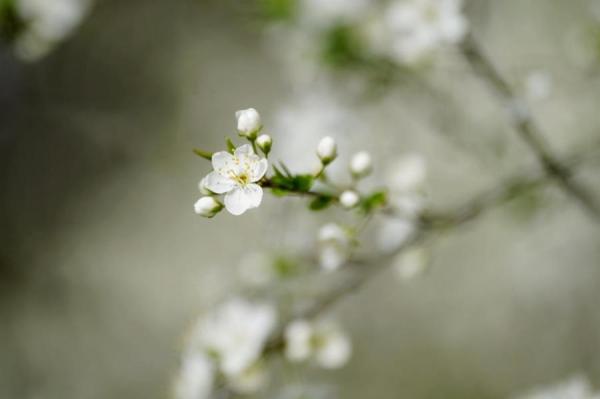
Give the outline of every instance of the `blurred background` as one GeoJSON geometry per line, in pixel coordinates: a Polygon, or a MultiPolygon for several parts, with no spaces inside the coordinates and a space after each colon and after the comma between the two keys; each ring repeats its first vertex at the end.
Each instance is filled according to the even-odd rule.
{"type": "MultiPolygon", "coordinates": [[[[453,206],[509,175],[535,167],[535,160],[511,129],[501,106],[458,56],[451,52],[425,74],[381,83],[372,91],[357,73],[306,72],[295,58],[293,39],[265,20],[259,4],[248,1],[154,0],[103,0],[91,5],[69,36],[35,60],[6,41],[0,51],[0,397],[33,399],[168,398],[185,329],[198,314],[237,289],[238,260],[251,249],[309,250],[319,224],[343,217],[332,211],[306,216],[304,203],[266,198],[262,207],[237,218],[224,213],[213,220],[196,217],[192,207],[198,196],[197,183],[211,167],[192,153],[192,148],[221,149],[225,135],[235,137],[235,110],[257,107],[274,142],[274,154],[298,170],[311,170],[318,138],[328,133],[338,139],[342,167],[352,153],[365,148],[375,156],[375,182],[395,156],[417,152],[427,160],[429,197],[433,207],[453,206]]],[[[292,377],[298,380],[334,386],[338,398],[501,398],[581,372],[596,382],[600,377],[600,226],[553,186],[511,203],[431,243],[432,264],[425,276],[403,283],[385,273],[333,309],[354,338],[354,358],[343,370],[292,377]]],[[[588,40],[600,27],[600,5],[597,1],[472,0],[465,5],[474,35],[517,88],[533,85],[532,109],[556,152],[563,155],[600,137],[600,76],[597,61],[600,43],[588,40]]],[[[598,164],[579,170],[578,177],[600,197],[598,164]]]]}

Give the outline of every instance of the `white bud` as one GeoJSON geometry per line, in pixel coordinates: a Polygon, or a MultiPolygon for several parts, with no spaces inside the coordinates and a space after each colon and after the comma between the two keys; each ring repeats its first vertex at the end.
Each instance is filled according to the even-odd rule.
{"type": "Polygon", "coordinates": [[[254,108],[250,108],[245,110],[240,110],[235,113],[237,120],[237,129],[240,135],[252,139],[254,139],[262,127],[261,118],[259,113],[254,108]]]}
{"type": "Polygon", "coordinates": [[[357,153],[352,157],[350,165],[350,170],[353,176],[358,177],[363,177],[371,173],[372,169],[372,161],[371,157],[369,153],[365,151],[362,151],[357,153]]]}
{"type": "Polygon", "coordinates": [[[208,180],[207,179],[208,176],[203,177],[198,184],[198,187],[201,195],[208,196],[212,194],[212,192],[208,189],[206,185],[208,180]]]}
{"type": "Polygon", "coordinates": [[[317,149],[317,155],[321,160],[323,164],[327,164],[331,162],[336,158],[337,154],[337,146],[335,141],[331,136],[327,136],[322,138],[318,144],[317,149]]]}
{"type": "Polygon", "coordinates": [[[359,203],[360,199],[359,195],[354,191],[350,190],[345,190],[340,196],[340,202],[342,206],[348,209],[355,207],[358,203],[359,203]]]}
{"type": "Polygon", "coordinates": [[[194,205],[195,213],[205,217],[212,217],[218,213],[223,207],[223,205],[217,201],[214,197],[210,196],[204,196],[199,199],[194,205]]]}
{"type": "Polygon", "coordinates": [[[265,155],[269,153],[272,145],[272,140],[270,136],[266,134],[262,134],[256,139],[256,143],[257,145],[265,155]]]}

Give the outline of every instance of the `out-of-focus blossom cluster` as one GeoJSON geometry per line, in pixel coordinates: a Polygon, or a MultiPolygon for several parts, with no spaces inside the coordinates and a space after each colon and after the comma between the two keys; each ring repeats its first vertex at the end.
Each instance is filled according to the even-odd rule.
{"type": "Polygon", "coordinates": [[[600,399],[600,391],[595,390],[585,376],[578,374],[564,381],[542,387],[536,388],[529,392],[523,395],[516,396],[515,399],[600,399]]]}
{"type": "MultiPolygon", "coordinates": [[[[269,379],[269,374],[265,356],[268,343],[276,330],[277,318],[277,309],[269,303],[250,301],[239,298],[234,298],[218,306],[199,320],[193,328],[182,357],[181,367],[174,387],[176,399],[208,399],[214,397],[215,393],[223,389],[242,394],[256,393],[264,388],[269,379]]],[[[341,367],[348,361],[351,353],[350,341],[343,331],[333,322],[297,320],[288,324],[285,330],[285,356],[291,362],[301,362],[313,359],[320,366],[328,369],[341,367]]]]}
{"type": "Polygon", "coordinates": [[[66,39],[79,25],[86,15],[91,5],[91,0],[7,0],[0,5],[0,24],[5,37],[13,41],[16,54],[25,61],[34,61],[43,57],[62,41],[66,39]]]}
{"type": "Polygon", "coordinates": [[[295,2],[289,1],[291,10],[285,24],[280,24],[274,29],[278,53],[283,54],[294,74],[302,77],[315,73],[315,64],[322,63],[340,67],[365,67],[372,72],[381,72],[391,64],[413,69],[428,62],[443,48],[460,43],[468,32],[469,24],[463,13],[463,0],[395,0],[387,1],[345,0],[299,0],[295,2]],[[288,35],[281,35],[282,31],[288,35]]]}

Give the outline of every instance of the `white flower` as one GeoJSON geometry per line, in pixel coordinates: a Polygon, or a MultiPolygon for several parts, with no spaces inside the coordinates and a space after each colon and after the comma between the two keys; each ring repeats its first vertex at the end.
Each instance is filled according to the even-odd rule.
{"type": "Polygon", "coordinates": [[[397,255],[393,261],[393,267],[398,277],[402,280],[408,280],[424,272],[429,263],[429,253],[422,247],[416,247],[412,248],[409,248],[397,255]]]}
{"type": "Polygon", "coordinates": [[[213,194],[206,186],[208,180],[206,175],[205,177],[202,178],[198,184],[198,188],[200,193],[205,196],[207,196],[213,194]]]}
{"type": "Polygon", "coordinates": [[[266,134],[262,134],[256,139],[256,143],[259,148],[264,152],[262,153],[268,154],[270,151],[272,144],[272,140],[270,136],[266,134]]]}
{"type": "Polygon", "coordinates": [[[261,118],[257,110],[253,108],[248,108],[250,109],[240,110],[235,113],[237,120],[237,129],[240,135],[246,137],[251,138],[256,138],[256,134],[261,130],[262,126],[261,118]]]}
{"type": "Polygon", "coordinates": [[[581,375],[575,375],[567,380],[556,384],[541,388],[520,396],[516,397],[516,399],[600,399],[600,392],[594,392],[587,378],[581,375]]]}
{"type": "Polygon", "coordinates": [[[198,348],[216,356],[221,371],[227,376],[235,376],[243,372],[256,363],[262,352],[263,348],[275,325],[276,319],[276,314],[272,305],[249,302],[245,300],[235,298],[221,305],[210,314],[199,321],[194,337],[194,345],[198,348]]]}
{"type": "Polygon", "coordinates": [[[179,372],[175,387],[175,399],[209,399],[213,388],[214,378],[214,366],[205,354],[193,353],[183,359],[183,363],[179,372]]]}
{"type": "Polygon", "coordinates": [[[214,197],[210,196],[204,196],[199,199],[194,205],[194,209],[196,214],[206,217],[210,218],[217,214],[223,207],[214,197]]]}
{"type": "Polygon", "coordinates": [[[318,144],[317,149],[317,155],[321,160],[323,164],[327,164],[331,162],[336,158],[337,154],[337,146],[335,141],[331,136],[327,136],[322,138],[318,144]]]}
{"type": "Polygon", "coordinates": [[[248,144],[240,146],[236,149],[233,155],[224,151],[213,154],[212,159],[212,163],[214,170],[207,177],[206,188],[215,193],[220,194],[226,194],[224,200],[226,209],[233,215],[240,215],[249,209],[258,207],[262,200],[263,192],[261,187],[257,183],[265,174],[268,167],[268,161],[253,153],[252,147],[248,144]]]}
{"type": "Polygon", "coordinates": [[[377,243],[380,250],[387,253],[391,252],[395,250],[409,239],[416,229],[413,221],[402,218],[388,218],[382,222],[382,224],[377,234],[377,243]]]}
{"type": "Polygon", "coordinates": [[[26,23],[26,29],[17,40],[17,50],[20,56],[29,60],[34,60],[43,56],[59,41],[63,39],[77,27],[83,18],[89,6],[89,1],[85,0],[18,0],[16,3],[16,8],[19,15],[26,23]]]}
{"type": "Polygon", "coordinates": [[[417,62],[444,44],[455,44],[461,41],[468,29],[468,23],[461,10],[462,0],[400,0],[392,3],[385,13],[385,20],[384,24],[390,32],[391,38],[390,51],[393,57],[399,62],[409,64],[417,62]]]}
{"type": "Polygon", "coordinates": [[[426,164],[424,158],[417,154],[409,154],[398,159],[392,164],[388,171],[386,180],[391,191],[394,192],[409,192],[419,190],[421,189],[426,179],[427,173],[426,164]]]}
{"type": "Polygon", "coordinates": [[[360,197],[359,196],[355,191],[351,190],[345,190],[340,196],[340,202],[342,206],[348,209],[355,207],[359,202],[360,201],[360,197]]]}
{"type": "Polygon", "coordinates": [[[361,151],[353,155],[350,164],[350,170],[353,176],[358,177],[356,178],[367,176],[372,170],[372,161],[371,157],[369,153],[365,151],[361,151]]]}
{"type": "Polygon", "coordinates": [[[285,334],[285,341],[286,343],[285,354],[288,359],[293,362],[300,362],[310,360],[316,361],[321,367],[331,369],[341,367],[346,364],[350,357],[352,350],[350,341],[346,334],[335,324],[327,321],[320,321],[313,323],[303,320],[295,320],[286,327],[285,334]]]}
{"type": "Polygon", "coordinates": [[[243,371],[232,376],[229,376],[227,380],[229,386],[236,392],[240,394],[247,395],[255,393],[264,387],[268,381],[268,374],[264,365],[260,362],[258,362],[243,371]]]}
{"type": "Polygon", "coordinates": [[[320,227],[318,238],[319,242],[319,259],[321,267],[326,271],[332,271],[336,270],[345,263],[348,258],[349,253],[350,240],[347,232],[341,227],[333,222],[320,227]]]}

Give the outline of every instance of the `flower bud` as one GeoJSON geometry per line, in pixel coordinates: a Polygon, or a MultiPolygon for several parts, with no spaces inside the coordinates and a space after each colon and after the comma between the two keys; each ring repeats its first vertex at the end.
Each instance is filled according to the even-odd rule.
{"type": "Polygon", "coordinates": [[[256,139],[256,143],[257,145],[265,155],[268,155],[271,149],[272,144],[272,140],[270,136],[266,134],[262,134],[256,139]]]}
{"type": "Polygon", "coordinates": [[[198,184],[198,188],[201,194],[205,196],[209,196],[212,194],[214,194],[207,188],[207,184],[208,180],[206,175],[204,178],[202,178],[198,184]]]}
{"type": "Polygon", "coordinates": [[[340,202],[342,206],[348,209],[355,207],[358,203],[359,203],[360,199],[359,195],[354,191],[350,190],[345,190],[340,196],[340,202]]]}
{"type": "Polygon", "coordinates": [[[255,139],[258,132],[261,130],[262,126],[260,114],[254,108],[250,108],[245,110],[240,110],[235,113],[237,120],[237,129],[240,136],[246,137],[250,139],[255,139]]]}
{"type": "Polygon", "coordinates": [[[210,218],[217,214],[223,207],[223,205],[217,201],[214,197],[210,196],[204,196],[199,199],[194,205],[194,209],[196,214],[206,217],[210,218]]]}
{"type": "Polygon", "coordinates": [[[371,173],[372,169],[372,161],[371,157],[369,153],[365,151],[362,151],[357,153],[352,157],[350,165],[350,171],[354,177],[358,178],[366,176],[371,173]]]}
{"type": "Polygon", "coordinates": [[[331,136],[327,136],[322,138],[319,143],[317,147],[317,154],[321,161],[323,165],[327,165],[335,159],[337,155],[337,146],[335,141],[331,136]]]}

